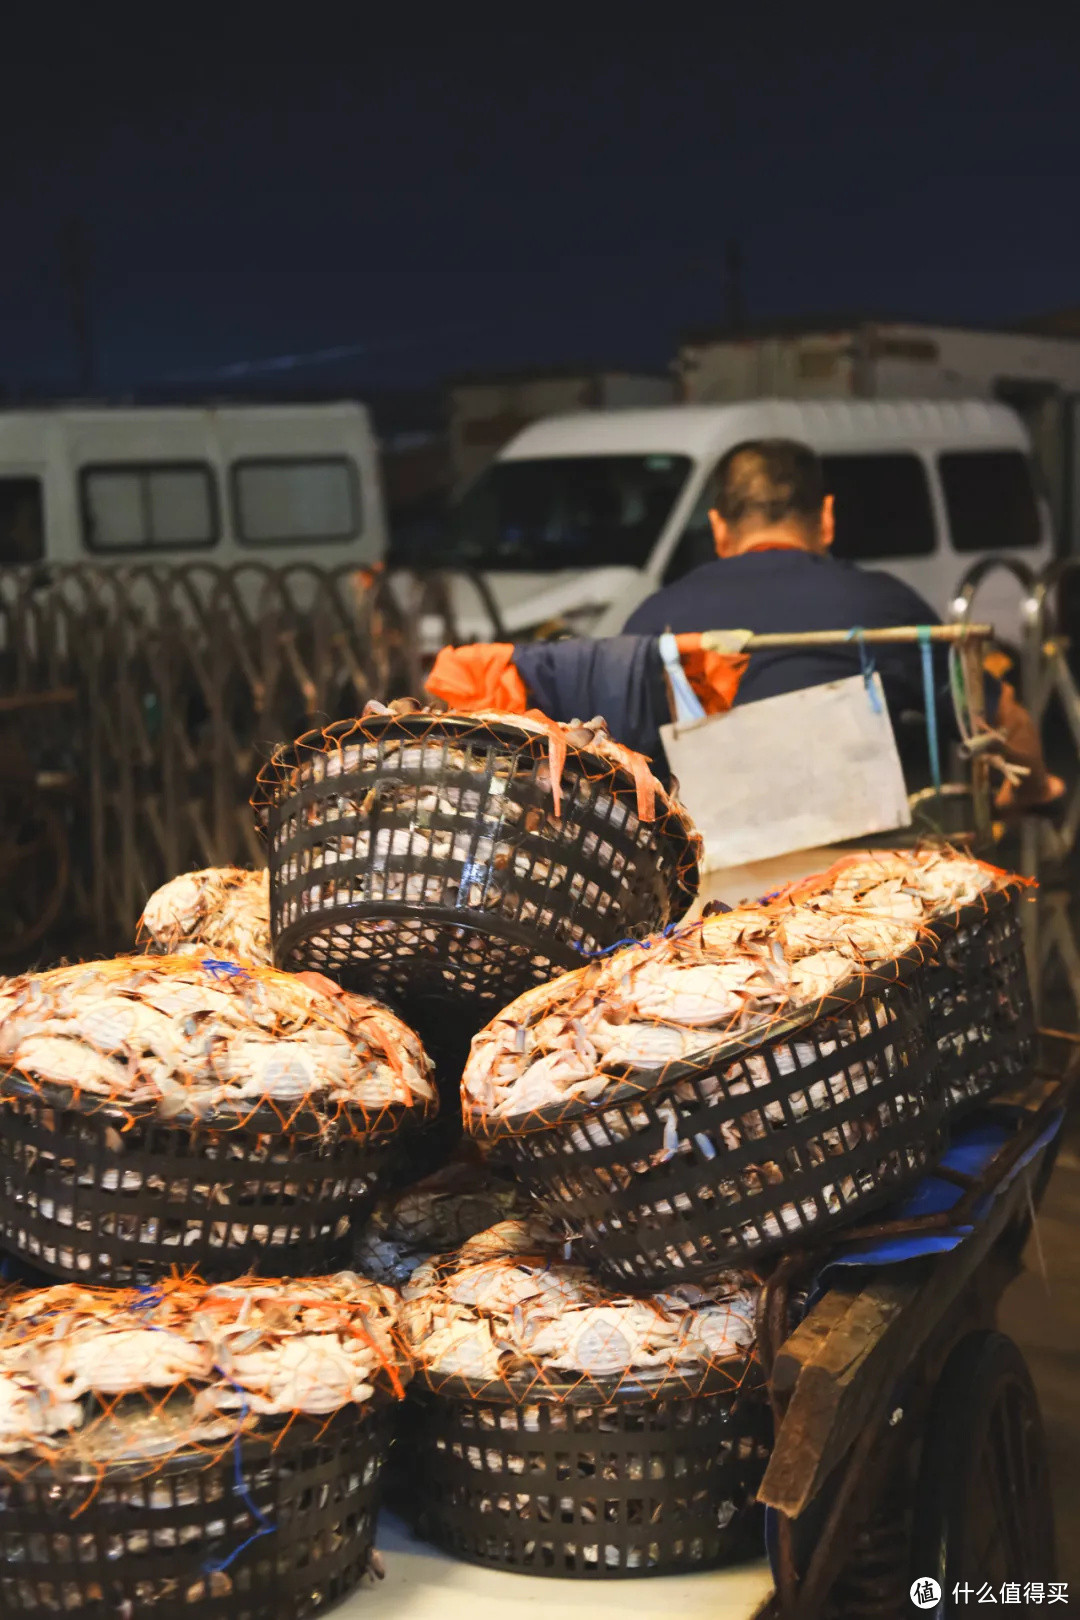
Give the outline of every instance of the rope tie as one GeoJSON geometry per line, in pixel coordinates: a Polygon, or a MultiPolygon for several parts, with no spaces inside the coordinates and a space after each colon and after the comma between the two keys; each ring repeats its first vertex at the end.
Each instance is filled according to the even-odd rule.
{"type": "Polygon", "coordinates": [[[860,665],[868,698],[874,714],[880,714],[882,710],[881,699],[873,678],[876,672],[876,664],[872,654],[864,639],[865,633],[863,627],[856,627],[848,632],[848,639],[856,642],[860,659],[860,665]]]}
{"type": "Polygon", "coordinates": [[[923,688],[927,724],[930,771],[935,793],[940,799],[942,778],[936,695],[933,668],[933,654],[929,626],[918,626],[917,632],[921,653],[923,688]]]}

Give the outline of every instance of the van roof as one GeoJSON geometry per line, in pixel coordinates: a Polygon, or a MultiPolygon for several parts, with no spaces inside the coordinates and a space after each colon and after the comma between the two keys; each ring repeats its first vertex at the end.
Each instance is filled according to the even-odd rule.
{"type": "Polygon", "coordinates": [[[125,425],[129,421],[153,421],[165,424],[175,421],[190,422],[202,418],[281,420],[318,416],[333,419],[352,418],[365,412],[365,407],[356,400],[259,404],[166,404],[162,405],[69,403],[36,405],[0,410],[0,426],[39,423],[44,419],[61,421],[74,426],[93,424],[125,425]]]}
{"type": "Polygon", "coordinates": [[[1002,403],[980,400],[796,400],[776,398],[713,406],[685,405],[636,410],[600,411],[545,418],[522,430],[500,453],[499,460],[535,459],[568,456],[669,453],[710,461],[744,438],[785,437],[800,440],[822,453],[834,448],[882,449],[949,444],[956,448],[1031,448],[1019,417],[1002,403]]]}

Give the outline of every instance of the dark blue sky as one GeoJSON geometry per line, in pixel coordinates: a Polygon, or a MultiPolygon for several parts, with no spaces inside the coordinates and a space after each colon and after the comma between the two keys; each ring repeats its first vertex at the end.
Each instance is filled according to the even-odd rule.
{"type": "Polygon", "coordinates": [[[230,362],[339,345],[367,345],[365,354],[295,374],[303,383],[354,388],[423,384],[460,368],[598,360],[661,367],[672,355],[677,330],[722,318],[724,242],[741,242],[750,316],[849,308],[995,322],[1080,302],[1080,84],[1075,27],[1014,9],[1011,21],[947,33],[909,9],[872,37],[864,26],[805,7],[796,26],[761,6],[741,27],[715,10],[710,25],[637,26],[628,12],[605,30],[509,35],[464,22],[455,34],[425,32],[420,10],[363,47],[351,40],[267,62],[197,53],[91,58],[8,73],[0,110],[4,171],[0,295],[0,386],[69,389],[77,373],[58,238],[66,220],[84,220],[92,240],[91,286],[99,377],[112,392],[200,376],[230,362]]]}

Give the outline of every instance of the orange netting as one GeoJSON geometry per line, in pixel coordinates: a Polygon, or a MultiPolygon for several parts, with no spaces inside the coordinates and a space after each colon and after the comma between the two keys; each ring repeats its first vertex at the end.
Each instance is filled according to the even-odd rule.
{"type": "Polygon", "coordinates": [[[0,990],[0,1100],[38,1095],[45,1102],[87,1112],[111,1108],[126,1116],[228,1129],[260,1118],[263,1129],[290,1130],[299,1116],[313,1117],[352,1136],[394,1130],[406,1117],[423,1116],[438,1106],[429,1059],[415,1034],[380,1002],[303,978],[270,968],[191,955],[131,957],[73,965],[7,980],[0,990]]]}
{"type": "Polygon", "coordinates": [[[812,1023],[828,999],[855,1000],[868,985],[902,976],[934,950],[930,924],[1014,880],[991,867],[947,850],[865,852],[764,902],[714,914],[622,949],[527,992],[497,1015],[474,1039],[461,1086],[467,1127],[478,1135],[532,1128],[552,1118],[551,1109],[579,1112],[602,1107],[612,1099],[655,1089],[681,1068],[709,1062],[720,1047],[748,1047],[812,1023]]]}
{"type": "MultiPolygon", "coordinates": [[[[369,704],[361,718],[308,733],[277,752],[260,772],[251,803],[264,827],[270,806],[302,818],[284,831],[287,841],[307,824],[321,834],[308,867],[291,860],[275,871],[275,878],[288,883],[312,870],[320,872],[313,903],[332,904],[336,890],[334,864],[365,860],[378,870],[392,872],[401,861],[461,862],[472,871],[484,867],[488,834],[483,822],[497,812],[500,833],[512,841],[490,851],[495,879],[516,861],[514,845],[524,836],[561,839],[566,775],[573,775],[574,814],[586,803],[590,814],[644,846],[650,836],[671,838],[677,847],[671,881],[682,894],[681,911],[696,887],[700,838],[682,804],[653,777],[646,758],[617,744],[598,723],[565,727],[532,710],[523,715],[432,713],[410,706],[369,704]],[[372,770],[379,777],[363,796],[352,797],[346,781],[332,812],[314,798],[298,802],[306,787],[372,770]],[[551,824],[535,804],[518,804],[513,788],[533,780],[552,796],[551,824]],[[345,818],[360,825],[338,834],[330,823],[345,818]],[[636,821],[629,821],[626,801],[632,791],[636,821]],[[462,787],[460,778],[470,772],[474,780],[462,787]]],[[[417,872],[414,896],[406,874],[379,897],[387,899],[429,898],[426,874],[417,872]]],[[[279,930],[294,919],[281,918],[279,930]]]]}
{"type": "Polygon", "coordinates": [[[701,646],[702,638],[701,633],[687,633],[676,636],[676,643],[685,672],[696,695],[708,715],[726,712],[734,702],[742,676],[749,662],[749,656],[745,654],[724,654],[701,646]]]}
{"type": "Polygon", "coordinates": [[[273,966],[268,873],[226,866],[181,874],[160,887],[147,901],[137,927],[136,944],[144,949],[169,954],[196,954],[226,956],[262,966],[273,966]]]}
{"type": "Polygon", "coordinates": [[[395,1292],[349,1273],[280,1281],[248,1278],[216,1285],[176,1275],[150,1288],[114,1290],[68,1284],[37,1290],[9,1289],[0,1294],[0,1471],[21,1479],[40,1469],[78,1469],[91,1485],[117,1464],[137,1474],[156,1474],[178,1453],[213,1462],[242,1434],[268,1432],[279,1441],[297,1415],[328,1419],[346,1407],[361,1408],[376,1399],[401,1399],[413,1368],[399,1329],[400,1299],[395,1292]]]}
{"type": "Polygon", "coordinates": [[[643,1297],[614,1294],[595,1281],[588,1270],[566,1258],[566,1245],[540,1220],[507,1220],[471,1238],[453,1254],[436,1257],[416,1270],[403,1292],[402,1330],[424,1382],[433,1389],[467,1387],[474,1397],[495,1393],[522,1403],[592,1399],[606,1403],[625,1395],[688,1393],[726,1388],[733,1393],[760,1380],[754,1366],[755,1322],[760,1279],[751,1273],[730,1271],[704,1285],[683,1283],[643,1297]]]}

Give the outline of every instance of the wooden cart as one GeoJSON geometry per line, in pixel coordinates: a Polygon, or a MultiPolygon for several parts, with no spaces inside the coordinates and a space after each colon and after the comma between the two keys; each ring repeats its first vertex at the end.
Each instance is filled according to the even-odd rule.
{"type": "Polygon", "coordinates": [[[1077,1038],[1056,1036],[1047,1044],[1072,1055],[994,1106],[999,1118],[1011,1122],[1011,1136],[974,1179],[939,1167],[936,1177],[957,1183],[959,1199],[946,1214],[872,1225],[845,1235],[845,1243],[918,1234],[964,1234],[952,1249],[836,1281],[794,1328],[799,1296],[825,1256],[807,1251],[785,1257],[763,1290],[758,1338],[771,1378],[776,1444],[759,1496],[772,1511],[770,1529],[776,1580],[766,1559],[729,1569],[653,1579],[561,1581],[471,1567],[413,1539],[396,1520],[384,1520],[378,1537],[387,1577],[334,1611],[346,1620],[515,1620],[558,1611],[595,1620],[670,1615],[690,1620],[890,1620],[915,1614],[908,1592],[915,1577],[932,1576],[943,1589],[936,1616],[960,1615],[950,1596],[957,1581],[989,1582],[998,1597],[1002,1582],[1053,1581],[1055,1570],[1052,1504],[1037,1399],[1020,1351],[993,1326],[999,1295],[1017,1272],[1034,1209],[1052,1168],[1053,1140],[1032,1151],[1064,1108],[1080,1054],[1077,1038]]]}

